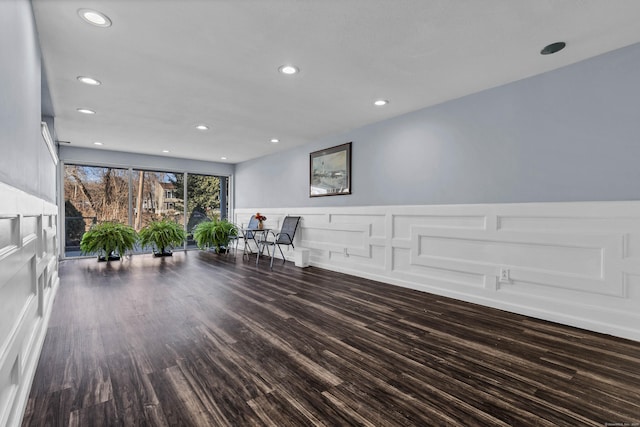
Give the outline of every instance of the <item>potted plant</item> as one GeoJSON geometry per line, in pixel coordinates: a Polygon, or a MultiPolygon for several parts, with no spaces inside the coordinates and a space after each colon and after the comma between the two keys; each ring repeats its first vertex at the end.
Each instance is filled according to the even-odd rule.
{"type": "Polygon", "coordinates": [[[186,233],[181,225],[173,221],[167,219],[160,221],[154,221],[141,229],[139,233],[140,239],[140,243],[142,247],[152,246],[155,248],[154,252],[154,256],[172,256],[172,251],[167,248],[182,245],[186,237],[186,233]]]}
{"type": "Polygon", "coordinates": [[[121,256],[125,254],[126,250],[132,250],[139,237],[132,227],[115,222],[103,222],[92,226],[87,232],[85,232],[80,243],[80,248],[82,252],[87,254],[98,253],[98,261],[102,261],[119,260],[121,256]]]}
{"type": "Polygon", "coordinates": [[[200,249],[204,249],[208,247],[215,247],[216,253],[223,253],[225,252],[232,237],[236,237],[238,235],[238,231],[235,225],[225,220],[220,220],[214,219],[211,221],[200,222],[193,230],[193,237],[200,249]]]}

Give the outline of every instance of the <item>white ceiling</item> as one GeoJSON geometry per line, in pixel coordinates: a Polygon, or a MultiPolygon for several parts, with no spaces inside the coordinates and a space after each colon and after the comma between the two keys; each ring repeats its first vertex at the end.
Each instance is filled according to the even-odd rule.
{"type": "Polygon", "coordinates": [[[55,113],[58,139],[74,146],[236,163],[306,143],[324,137],[560,67],[640,41],[640,0],[165,0],[32,0],[55,113]],[[79,18],[77,9],[90,8],[103,12],[114,22],[110,28],[93,27],[79,18]],[[556,41],[565,41],[568,47],[555,55],[540,56],[541,47],[556,41]],[[301,68],[299,74],[288,77],[277,72],[278,66],[289,63],[301,68]],[[94,87],[78,83],[76,76],[92,76],[104,84],[94,87]],[[386,107],[374,107],[372,102],[380,97],[391,101],[386,107]],[[98,113],[90,116],[77,113],[76,108],[90,108],[98,113]],[[210,131],[198,131],[193,127],[200,122],[211,126],[210,131]],[[268,142],[273,137],[281,139],[277,145],[268,142]],[[93,144],[96,140],[105,144],[99,148],[93,144]]]}

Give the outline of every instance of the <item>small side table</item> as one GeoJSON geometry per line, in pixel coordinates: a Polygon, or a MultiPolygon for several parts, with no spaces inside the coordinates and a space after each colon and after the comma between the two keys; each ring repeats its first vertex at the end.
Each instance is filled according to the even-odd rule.
{"type": "Polygon", "coordinates": [[[257,254],[259,251],[259,240],[255,239],[259,235],[261,235],[262,239],[266,238],[266,234],[272,229],[266,228],[259,229],[255,228],[250,229],[239,229],[242,233],[244,242],[243,257],[246,255],[248,259],[253,253],[250,248],[248,242],[249,240],[253,240],[256,245],[258,252],[254,252],[257,254]],[[253,237],[248,237],[251,235],[253,237]]]}

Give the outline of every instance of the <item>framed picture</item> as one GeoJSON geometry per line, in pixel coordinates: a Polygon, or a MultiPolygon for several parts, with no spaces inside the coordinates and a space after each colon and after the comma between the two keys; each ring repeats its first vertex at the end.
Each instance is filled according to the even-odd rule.
{"type": "Polygon", "coordinates": [[[310,197],[314,197],[329,196],[351,194],[351,142],[348,143],[310,153],[310,197]]]}

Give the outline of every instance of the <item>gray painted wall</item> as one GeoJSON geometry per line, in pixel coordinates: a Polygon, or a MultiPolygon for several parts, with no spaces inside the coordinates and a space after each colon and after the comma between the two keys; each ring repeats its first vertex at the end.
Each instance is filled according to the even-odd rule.
{"type": "MultiPolygon", "coordinates": [[[[41,58],[30,0],[0,0],[0,180],[3,193],[0,199],[0,215],[43,215],[44,206],[41,200],[56,203],[56,167],[41,134],[41,58]],[[36,197],[26,196],[13,187],[36,197]]],[[[3,265],[0,269],[0,303],[10,310],[0,310],[0,322],[9,333],[0,338],[0,372],[4,373],[0,381],[0,407],[0,425],[19,426],[48,323],[48,308],[56,292],[50,289],[43,295],[43,286],[57,286],[57,268],[40,268],[49,264],[49,256],[55,257],[56,251],[51,240],[48,248],[41,240],[50,234],[35,231],[37,225],[18,227],[17,233],[10,231],[15,220],[5,220],[0,230],[0,240],[3,244],[3,265]],[[28,244],[21,244],[28,235],[28,244]],[[36,263],[36,245],[39,249],[36,263]]],[[[43,221],[39,227],[48,227],[43,221]]]]}
{"type": "Polygon", "coordinates": [[[229,176],[233,174],[235,165],[229,164],[161,156],[148,155],[105,150],[99,149],[91,149],[60,145],[59,152],[60,159],[66,163],[87,164],[94,164],[123,167],[131,167],[150,170],[172,172],[188,172],[214,175],[229,176]]]}
{"type": "Polygon", "coordinates": [[[377,123],[339,135],[334,135],[293,150],[236,165],[236,208],[389,205],[628,200],[640,199],[640,45],[638,44],[557,70],[377,123]],[[353,141],[352,195],[315,198],[308,198],[309,152],[353,141]]]}
{"type": "Polygon", "coordinates": [[[55,204],[55,183],[56,171],[55,166],[41,135],[40,129],[41,115],[41,61],[34,20],[30,2],[26,0],[0,1],[0,181],[55,204]]]}

